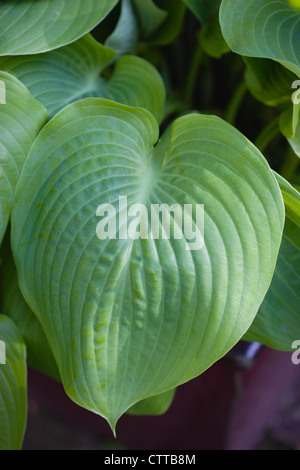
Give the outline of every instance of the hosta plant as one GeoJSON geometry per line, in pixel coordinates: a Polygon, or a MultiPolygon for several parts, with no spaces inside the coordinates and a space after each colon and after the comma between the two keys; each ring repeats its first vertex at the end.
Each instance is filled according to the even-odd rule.
{"type": "Polygon", "coordinates": [[[295,340],[300,339],[300,199],[299,187],[300,125],[300,3],[294,0],[103,0],[99,1],[7,0],[0,3],[0,235],[1,246],[0,385],[0,449],[21,449],[26,425],[26,369],[28,365],[60,382],[72,401],[106,420],[115,434],[118,421],[125,413],[137,415],[162,415],[171,405],[177,388],[203,373],[241,341],[253,341],[278,350],[291,351],[295,340]]]}

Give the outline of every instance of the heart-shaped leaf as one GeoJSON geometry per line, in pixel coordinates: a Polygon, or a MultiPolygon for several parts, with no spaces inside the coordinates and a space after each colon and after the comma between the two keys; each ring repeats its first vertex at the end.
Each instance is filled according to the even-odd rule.
{"type": "Polygon", "coordinates": [[[284,205],[278,184],[264,157],[247,139],[231,126],[217,117],[193,114],[178,119],[158,143],[158,124],[148,111],[101,99],[87,98],[64,108],[45,126],[33,144],[17,187],[12,218],[12,246],[21,288],[27,302],[40,320],[50,341],[66,392],[75,402],[105,417],[113,429],[119,417],[138,401],[172,389],[200,374],[231,349],[249,328],[269,287],[275,266],[284,224],[284,205]],[[148,232],[144,225],[139,236],[138,225],[146,222],[145,210],[156,215],[163,204],[177,209],[171,227],[176,236],[168,236],[167,223],[161,221],[164,234],[158,233],[155,219],[148,232]],[[120,215],[120,228],[108,233],[100,228],[114,226],[113,211],[120,215]],[[179,227],[178,207],[184,212],[186,228],[179,227]],[[110,218],[99,219],[102,209],[110,204],[110,218]],[[124,211],[125,199],[129,209],[127,233],[124,211]],[[201,210],[203,204],[205,233],[203,247],[201,210]],[[140,217],[133,215],[143,204],[140,217]]]}
{"type": "Polygon", "coordinates": [[[24,83],[33,96],[45,106],[51,116],[70,103],[84,97],[92,96],[106,98],[132,106],[145,107],[160,121],[163,115],[165,100],[165,88],[161,77],[157,70],[144,59],[134,56],[123,56],[116,61],[112,75],[109,79],[102,77],[101,73],[109,66],[116,55],[115,51],[98,43],[90,34],[74,43],[56,50],[43,54],[29,56],[7,57],[0,59],[0,68],[13,74],[24,83]]]}
{"type": "Polygon", "coordinates": [[[11,319],[3,315],[0,315],[0,450],[19,450],[22,446],[26,424],[27,414],[27,383],[26,360],[26,349],[22,338],[17,328],[11,319]]]}
{"type": "Polygon", "coordinates": [[[9,74],[4,72],[0,72],[0,84],[5,91],[5,104],[0,104],[0,189],[0,245],[1,243],[9,221],[11,205],[15,187],[28,152],[38,132],[48,119],[48,115],[45,108],[33,98],[23,84],[14,77],[9,74]]]}
{"type": "Polygon", "coordinates": [[[245,336],[245,340],[259,342],[275,349],[284,350],[291,350],[293,342],[300,338],[300,312],[299,308],[300,302],[300,194],[285,180],[280,175],[276,175],[280,185],[285,203],[286,209],[286,220],[283,238],[273,279],[269,290],[265,298],[253,323],[245,336]]]}
{"type": "Polygon", "coordinates": [[[102,21],[118,2],[118,0],[74,0],[70,1],[66,0],[6,0],[0,2],[0,55],[9,55],[32,54],[44,52],[51,50],[70,43],[76,40],[92,30],[96,25],[102,21]]]}

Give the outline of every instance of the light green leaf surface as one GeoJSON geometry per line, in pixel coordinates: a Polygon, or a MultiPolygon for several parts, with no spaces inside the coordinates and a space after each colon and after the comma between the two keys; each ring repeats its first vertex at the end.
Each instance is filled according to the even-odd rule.
{"type": "Polygon", "coordinates": [[[47,339],[39,321],[28,306],[23,297],[19,287],[16,268],[12,256],[9,241],[9,237],[6,236],[2,246],[2,254],[1,279],[2,283],[1,310],[5,315],[13,320],[21,335],[26,345],[27,355],[27,361],[28,365],[57,380],[60,380],[58,369],[56,364],[47,339]]]}
{"type": "Polygon", "coordinates": [[[26,349],[22,338],[17,328],[11,319],[3,315],[0,315],[0,353],[1,357],[0,366],[0,450],[20,450],[22,446],[27,417],[27,383],[26,360],[26,349]]]}
{"type": "Polygon", "coordinates": [[[12,246],[22,292],[27,302],[40,320],[50,341],[66,392],[76,403],[105,417],[113,429],[121,415],[137,402],[157,394],[166,392],[199,375],[230,350],[249,328],[270,285],[282,236],[284,221],[284,205],[277,181],[261,153],[238,131],[217,117],[193,114],[185,116],[175,121],[170,132],[153,148],[158,139],[158,126],[152,115],[144,109],[132,108],[102,99],[91,98],[73,103],[55,116],[43,129],[32,147],[17,188],[12,219],[12,246]],[[135,203],[143,203],[149,211],[151,204],[205,205],[205,243],[202,249],[191,250],[182,231],[179,238],[147,238],[132,240],[118,232],[115,239],[100,240],[95,232],[100,220],[96,213],[99,205],[110,203],[118,210],[120,196],[127,197],[128,207],[135,203]]]}
{"type": "Polygon", "coordinates": [[[145,107],[160,121],[163,114],[165,102],[165,90],[162,78],[156,68],[140,57],[126,55],[118,59],[114,65],[112,75],[108,78],[103,78],[103,73],[112,62],[116,54],[115,51],[98,43],[90,34],[74,43],[54,51],[39,55],[0,58],[0,68],[14,74],[19,80],[23,82],[35,98],[45,106],[51,116],[70,103],[85,97],[102,97],[123,103],[132,106],[145,107]]]}
{"type": "Polygon", "coordinates": [[[1,243],[9,221],[11,205],[15,187],[28,152],[37,134],[48,118],[46,110],[41,104],[34,99],[22,83],[14,77],[9,74],[4,72],[0,72],[0,81],[4,86],[6,98],[6,104],[0,104],[0,245],[1,243]]]}
{"type": "Polygon", "coordinates": [[[175,394],[176,390],[174,389],[159,395],[153,396],[139,402],[128,410],[126,414],[133,415],[142,415],[146,416],[155,415],[162,415],[166,413],[172,404],[175,394]]]}
{"type": "Polygon", "coordinates": [[[292,350],[292,343],[300,337],[300,227],[300,193],[295,189],[281,176],[276,174],[276,176],[280,185],[285,203],[287,215],[283,237],[275,272],[270,288],[260,309],[253,323],[245,336],[245,340],[259,342],[275,349],[288,351],[292,350]]]}
{"type": "Polygon", "coordinates": [[[70,43],[76,40],[92,30],[96,25],[102,21],[118,2],[118,0],[20,0],[5,0],[0,3],[0,55],[8,55],[35,54],[51,50],[70,43]]]}

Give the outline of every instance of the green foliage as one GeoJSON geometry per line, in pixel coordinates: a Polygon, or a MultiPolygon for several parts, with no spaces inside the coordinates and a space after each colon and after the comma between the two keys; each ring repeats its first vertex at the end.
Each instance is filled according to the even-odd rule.
{"type": "Polygon", "coordinates": [[[107,0],[103,1],[5,0],[0,3],[0,199],[1,289],[0,346],[6,345],[6,363],[0,364],[0,449],[21,449],[26,425],[27,402],[26,364],[61,382],[67,395],[78,405],[105,418],[114,432],[121,415],[162,415],[172,406],[176,388],[195,378],[227,354],[240,340],[255,341],[277,350],[291,351],[293,341],[300,338],[300,207],[299,180],[300,133],[298,88],[300,84],[300,12],[295,2],[284,0],[107,0]],[[154,207],[173,207],[169,228],[176,236],[168,236],[163,217],[157,219],[160,236],[156,237],[149,216],[154,207]],[[123,215],[120,198],[137,211],[125,221],[138,237],[124,236],[124,223],[111,238],[108,232],[123,215]],[[174,208],[194,208],[183,220],[192,227],[197,246],[178,219],[174,208]],[[203,233],[198,237],[198,206],[204,208],[203,233]]]}

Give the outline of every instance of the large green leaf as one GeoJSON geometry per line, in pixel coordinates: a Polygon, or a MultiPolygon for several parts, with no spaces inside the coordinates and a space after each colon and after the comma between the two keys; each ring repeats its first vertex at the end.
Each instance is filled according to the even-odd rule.
{"type": "Polygon", "coordinates": [[[6,0],[0,2],[0,55],[9,55],[32,54],[48,51],[70,43],[81,37],[92,30],[97,24],[101,22],[118,2],[118,0],[20,0],[6,0]]]}
{"type": "Polygon", "coordinates": [[[40,323],[25,301],[22,295],[19,287],[16,268],[11,253],[9,241],[9,237],[7,235],[2,247],[2,260],[1,273],[2,289],[1,310],[5,315],[13,320],[21,335],[26,345],[27,355],[27,361],[28,365],[40,371],[57,380],[60,380],[58,370],[46,337],[40,323]]]}
{"type": "Polygon", "coordinates": [[[220,14],[220,21],[224,37],[230,47],[234,52],[244,56],[266,58],[275,60],[280,62],[300,77],[300,58],[299,45],[300,23],[300,11],[292,8],[287,0],[223,0],[221,5],[220,14]]]}
{"type": "Polygon", "coordinates": [[[6,99],[6,104],[0,104],[0,245],[1,243],[9,221],[11,205],[15,187],[28,152],[37,134],[48,118],[46,110],[41,104],[34,99],[22,83],[14,77],[7,73],[0,71],[0,82],[4,84],[6,99]]]}
{"type": "Polygon", "coordinates": [[[26,424],[27,414],[27,383],[26,360],[26,349],[22,338],[17,328],[11,319],[3,315],[0,315],[0,354],[1,358],[0,365],[0,450],[19,450],[22,446],[26,424]]]}
{"type": "Polygon", "coordinates": [[[0,68],[13,74],[24,83],[34,97],[42,103],[48,110],[51,116],[70,103],[81,98],[90,96],[101,97],[109,99],[133,106],[144,107],[153,113],[158,120],[162,118],[165,102],[165,89],[161,76],[153,66],[142,58],[134,56],[123,56],[116,61],[113,72],[110,78],[105,78],[101,75],[110,64],[116,55],[115,51],[100,44],[92,36],[88,35],[72,44],[44,54],[28,56],[6,57],[0,59],[0,68]]]}
{"type": "MultiPolygon", "coordinates": [[[[121,415],[139,401],[174,388],[200,374],[232,348],[248,329],[269,287],[275,266],[284,224],[284,205],[278,184],[264,157],[249,141],[234,128],[217,117],[193,114],[178,119],[158,143],[158,125],[149,111],[95,98],[88,98],[69,105],[57,114],[42,130],[32,147],[17,187],[12,218],[12,246],[22,292],[27,302],[40,320],[50,341],[66,392],[75,402],[105,417],[113,428],[121,415]],[[135,240],[120,231],[115,238],[99,239],[98,206],[111,203],[119,213],[119,196],[127,197],[128,207],[136,203],[144,204],[149,211],[152,204],[189,204],[196,212],[196,204],[205,204],[205,245],[201,248],[188,245],[188,236],[181,231],[176,218],[176,237],[155,239],[154,231],[135,240]]],[[[193,212],[185,218],[198,224],[198,217],[193,212]]]]}
{"type": "Polygon", "coordinates": [[[299,307],[300,303],[300,194],[285,180],[280,175],[276,175],[281,187],[286,207],[286,220],[283,238],[275,271],[271,286],[265,298],[253,323],[245,336],[246,340],[259,342],[275,349],[284,350],[293,350],[292,344],[295,340],[300,338],[300,311],[299,307]]]}

